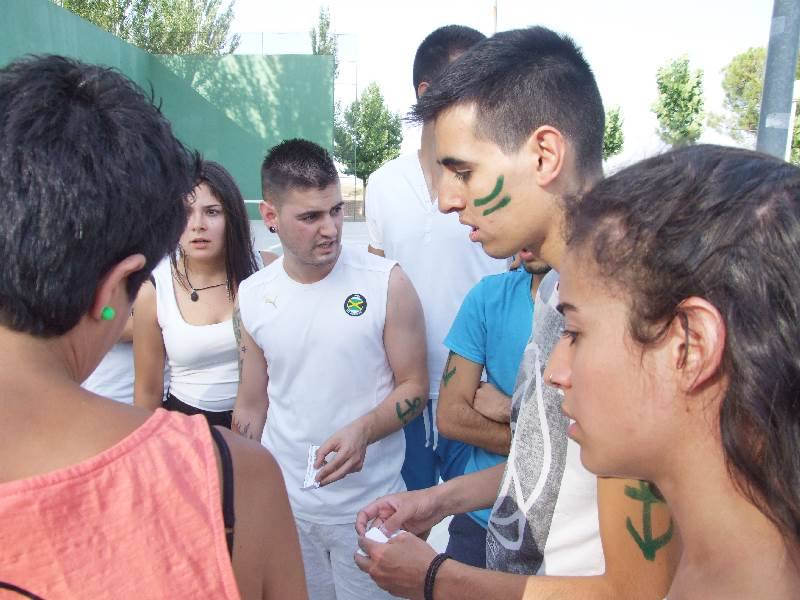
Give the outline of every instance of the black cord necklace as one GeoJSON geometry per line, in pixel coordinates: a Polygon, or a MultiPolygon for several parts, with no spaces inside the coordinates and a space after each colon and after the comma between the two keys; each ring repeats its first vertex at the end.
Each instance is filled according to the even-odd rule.
{"type": "Polygon", "coordinates": [[[195,288],[191,283],[189,279],[188,272],[186,268],[185,254],[183,258],[184,274],[185,278],[188,285],[192,290],[190,296],[191,301],[196,302],[199,300],[198,292],[219,287],[227,284],[227,281],[222,283],[204,287],[199,288],[195,288]]]}

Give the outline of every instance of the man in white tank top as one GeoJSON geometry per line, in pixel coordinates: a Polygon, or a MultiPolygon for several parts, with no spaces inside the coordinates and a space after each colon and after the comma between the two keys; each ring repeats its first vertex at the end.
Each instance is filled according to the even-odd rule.
{"type": "Polygon", "coordinates": [[[395,262],[341,245],[342,201],[337,172],[327,151],[305,140],[288,140],[271,149],[262,166],[263,200],[260,209],[266,225],[281,238],[284,256],[240,284],[233,320],[240,346],[240,381],[232,428],[251,439],[260,439],[280,463],[299,532],[310,598],[319,599],[350,599],[390,597],[356,567],[352,557],[358,546],[354,526],[357,509],[374,497],[406,489],[400,474],[406,445],[401,428],[424,409],[428,388],[425,333],[421,304],[409,280],[395,262]]]}

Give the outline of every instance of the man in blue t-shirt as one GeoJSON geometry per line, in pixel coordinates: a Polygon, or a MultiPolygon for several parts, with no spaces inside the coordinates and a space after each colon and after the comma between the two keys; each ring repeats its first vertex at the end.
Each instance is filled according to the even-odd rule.
{"type": "MultiPolygon", "coordinates": [[[[479,471],[505,461],[509,451],[511,436],[510,421],[511,401],[519,365],[531,334],[533,313],[533,298],[541,280],[550,268],[524,249],[520,254],[523,268],[483,278],[466,296],[444,342],[450,352],[441,383],[437,414],[440,431],[447,437],[470,444],[464,473],[479,471]]],[[[450,538],[446,552],[458,561],[482,568],[486,566],[486,530],[490,509],[453,516],[449,528],[450,538]]]]}

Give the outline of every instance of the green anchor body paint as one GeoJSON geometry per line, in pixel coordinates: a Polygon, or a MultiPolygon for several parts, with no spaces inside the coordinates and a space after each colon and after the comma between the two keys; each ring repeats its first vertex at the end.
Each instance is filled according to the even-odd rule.
{"type": "Polygon", "coordinates": [[[674,531],[674,523],[670,519],[670,525],[667,531],[660,536],[654,538],[652,530],[651,513],[652,504],[665,502],[656,496],[647,482],[639,481],[639,489],[629,486],[625,486],[625,495],[635,500],[643,503],[643,528],[641,536],[629,516],[626,520],[626,526],[629,533],[640,548],[645,558],[650,561],[654,561],[658,550],[665,546],[672,538],[674,531]]]}

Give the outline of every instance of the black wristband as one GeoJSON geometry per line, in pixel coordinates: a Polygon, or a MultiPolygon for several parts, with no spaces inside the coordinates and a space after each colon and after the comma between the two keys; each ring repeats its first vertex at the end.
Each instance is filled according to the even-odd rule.
{"type": "Polygon", "coordinates": [[[433,559],[428,568],[425,579],[424,590],[424,600],[433,600],[433,589],[436,575],[443,562],[451,557],[445,553],[440,553],[433,559]]]}

